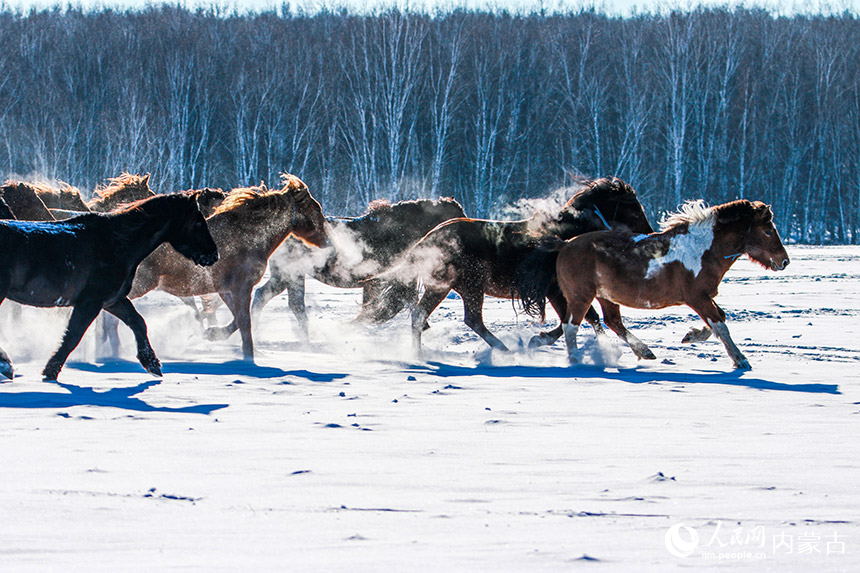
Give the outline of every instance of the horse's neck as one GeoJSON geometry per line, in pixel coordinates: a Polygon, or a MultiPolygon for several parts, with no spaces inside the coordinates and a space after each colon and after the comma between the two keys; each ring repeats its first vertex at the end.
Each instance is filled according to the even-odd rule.
{"type": "Polygon", "coordinates": [[[112,223],[113,236],[118,250],[122,250],[132,263],[137,265],[160,245],[166,241],[167,233],[171,223],[169,215],[148,213],[143,208],[127,212],[105,215],[112,223]]]}
{"type": "Polygon", "coordinates": [[[736,232],[731,230],[722,230],[715,233],[710,247],[708,251],[712,260],[712,264],[717,270],[720,281],[737,259],[744,254],[743,237],[736,232]]]}
{"type": "Polygon", "coordinates": [[[273,209],[262,217],[247,218],[239,211],[229,211],[212,216],[208,220],[211,231],[219,245],[252,245],[265,250],[269,257],[293,230],[292,213],[292,208],[285,207],[281,209],[273,209]]]}

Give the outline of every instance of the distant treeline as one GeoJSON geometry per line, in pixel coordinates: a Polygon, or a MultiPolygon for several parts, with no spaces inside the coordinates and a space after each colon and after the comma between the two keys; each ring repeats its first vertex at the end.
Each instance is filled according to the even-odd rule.
{"type": "Polygon", "coordinates": [[[285,170],[302,176],[330,214],[356,214],[370,199],[450,195],[461,201],[469,215],[488,216],[516,198],[542,195],[578,176],[619,175],[637,188],[652,217],[688,198],[704,198],[712,204],[744,196],[773,203],[779,227],[788,238],[806,242],[860,242],[860,21],[856,15],[778,17],[759,9],[708,9],[614,18],[592,11],[520,14],[459,10],[431,14],[391,10],[368,15],[339,11],[244,14],[159,7],[135,11],[57,9],[24,13],[0,12],[0,168],[6,175],[38,173],[87,188],[120,171],[151,172],[156,190],[272,182],[285,170]]]}

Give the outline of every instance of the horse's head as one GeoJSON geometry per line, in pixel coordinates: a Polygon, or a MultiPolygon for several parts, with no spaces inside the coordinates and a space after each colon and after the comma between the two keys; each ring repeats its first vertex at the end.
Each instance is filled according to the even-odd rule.
{"type": "Polygon", "coordinates": [[[209,266],[218,261],[218,252],[217,247],[210,233],[207,222],[200,210],[194,193],[180,193],[174,207],[175,211],[170,214],[175,222],[168,233],[167,242],[183,256],[202,266],[209,266]]]}
{"type": "Polygon", "coordinates": [[[775,271],[783,270],[790,262],[788,255],[777,230],[773,223],[773,214],[770,206],[760,201],[753,202],[743,199],[720,206],[717,221],[719,225],[733,228],[742,238],[741,251],[747,254],[749,258],[765,267],[775,271]]]}
{"type": "Polygon", "coordinates": [[[292,200],[293,206],[291,217],[292,233],[313,246],[321,247],[328,245],[328,239],[326,229],[327,224],[320,203],[312,197],[306,184],[294,175],[284,173],[282,177],[284,187],[281,192],[285,194],[292,200]]]}
{"type": "Polygon", "coordinates": [[[227,195],[224,191],[220,189],[207,187],[203,189],[190,191],[197,201],[198,207],[204,217],[209,217],[225,199],[227,195]]]}
{"type": "Polygon", "coordinates": [[[571,198],[559,214],[558,221],[561,230],[560,236],[565,239],[576,234],[591,231],[608,229],[646,234],[654,231],[647,219],[634,189],[620,178],[612,177],[593,180],[571,198]]]}

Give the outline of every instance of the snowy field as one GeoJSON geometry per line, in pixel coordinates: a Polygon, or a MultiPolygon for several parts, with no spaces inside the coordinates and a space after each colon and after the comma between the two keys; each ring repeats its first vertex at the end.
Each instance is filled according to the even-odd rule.
{"type": "MultiPolygon", "coordinates": [[[[134,360],[130,334],[124,340],[124,360],[95,364],[92,333],[54,383],[41,382],[39,375],[65,324],[59,311],[24,309],[19,322],[10,303],[0,308],[0,343],[15,361],[18,377],[0,386],[0,570],[298,569],[357,570],[551,570],[589,568],[612,570],[737,567],[747,570],[860,570],[860,247],[789,247],[792,264],[782,273],[767,272],[743,258],[726,276],[718,301],[728,313],[731,333],[752,364],[751,372],[735,373],[719,342],[680,345],[683,334],[698,321],[685,307],[650,312],[625,309],[628,325],[659,356],[657,361],[638,364],[630,351],[615,344],[591,345],[595,365],[567,368],[563,343],[533,353],[493,354],[463,325],[461,301],[450,297],[431,318],[424,363],[412,360],[406,316],[371,330],[348,324],[358,309],[359,293],[309,282],[312,345],[299,344],[284,296],[273,301],[256,325],[257,367],[241,364],[238,337],[209,344],[179,301],[157,292],[137,301],[166,370],[162,381],[146,374],[134,360]]],[[[484,312],[491,329],[509,343],[528,339],[539,327],[513,309],[510,301],[488,299],[484,312]]],[[[592,330],[583,328],[580,341],[593,339],[592,330]]]]}

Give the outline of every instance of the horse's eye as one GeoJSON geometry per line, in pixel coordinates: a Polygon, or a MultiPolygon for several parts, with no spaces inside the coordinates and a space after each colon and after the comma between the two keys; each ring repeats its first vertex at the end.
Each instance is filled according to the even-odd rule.
{"type": "Polygon", "coordinates": [[[772,232],[768,230],[764,230],[763,232],[766,237],[770,237],[772,236],[772,232]]]}

